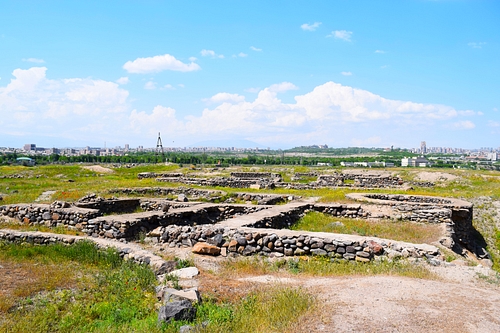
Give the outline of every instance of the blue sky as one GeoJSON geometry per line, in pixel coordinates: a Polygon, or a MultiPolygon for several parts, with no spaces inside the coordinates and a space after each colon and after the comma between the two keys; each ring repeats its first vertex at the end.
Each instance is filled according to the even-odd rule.
{"type": "Polygon", "coordinates": [[[0,1],[0,146],[20,147],[27,142],[46,147],[91,146],[155,146],[157,133],[161,131],[164,146],[186,146],[209,141],[232,146],[247,140],[264,147],[287,148],[301,145],[324,144],[334,147],[358,146],[373,147],[416,147],[424,139],[428,146],[476,148],[500,147],[500,1],[465,0],[301,1],[0,1]]]}

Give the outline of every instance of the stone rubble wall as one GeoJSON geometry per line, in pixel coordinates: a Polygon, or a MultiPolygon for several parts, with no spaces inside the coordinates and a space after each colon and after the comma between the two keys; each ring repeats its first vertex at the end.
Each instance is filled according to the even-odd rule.
{"type": "Polygon", "coordinates": [[[220,248],[223,256],[237,254],[246,256],[257,254],[273,257],[304,255],[316,255],[348,260],[362,261],[366,262],[380,256],[386,256],[390,258],[403,257],[425,258],[434,259],[439,255],[439,251],[436,247],[422,248],[409,244],[395,242],[375,241],[367,238],[356,241],[311,236],[307,234],[301,234],[293,236],[279,235],[275,233],[256,230],[252,231],[212,226],[167,226],[157,228],[149,233],[147,240],[154,243],[163,243],[172,248],[177,247],[191,247],[200,242],[206,243],[220,248]]]}
{"type": "Polygon", "coordinates": [[[281,175],[277,173],[257,172],[231,172],[230,175],[233,178],[247,179],[245,180],[251,179],[255,180],[256,179],[264,179],[266,178],[271,179],[276,182],[280,182],[282,181],[282,177],[281,175]]]}
{"type": "Polygon", "coordinates": [[[355,187],[385,188],[388,187],[397,187],[403,185],[403,181],[400,177],[366,175],[350,174],[336,174],[334,175],[322,175],[318,176],[316,183],[322,186],[332,186],[355,187]],[[346,181],[354,181],[351,183],[346,183],[346,181]]]}
{"type": "Polygon", "coordinates": [[[104,214],[112,214],[117,213],[132,212],[136,210],[140,205],[140,199],[134,198],[132,199],[109,199],[99,200],[88,202],[75,202],[74,204],[76,207],[90,209],[95,209],[100,211],[104,214]]]}
{"type": "Polygon", "coordinates": [[[428,223],[444,223],[446,227],[445,236],[440,240],[441,244],[449,248],[454,248],[457,246],[463,246],[474,253],[478,258],[488,258],[487,250],[478,246],[474,236],[477,233],[472,223],[473,215],[473,205],[463,200],[437,197],[409,195],[371,194],[353,193],[345,196],[351,199],[389,206],[393,208],[395,218],[405,220],[428,223]]]}
{"type": "Polygon", "coordinates": [[[53,206],[44,204],[13,204],[15,205],[4,206],[0,206],[0,215],[7,216],[11,218],[14,218],[26,224],[37,225],[44,225],[49,227],[66,226],[72,229],[78,229],[78,226],[102,215],[101,211],[94,209],[87,209],[74,207],[68,208],[54,208],[53,206]]]}
{"type": "Polygon", "coordinates": [[[116,242],[111,242],[107,240],[95,238],[89,238],[78,236],[53,234],[49,233],[33,232],[22,232],[11,230],[0,230],[0,240],[16,243],[24,243],[44,245],[55,244],[64,244],[69,245],[83,241],[89,241],[94,243],[101,249],[103,249],[111,247],[116,249],[121,257],[127,260],[131,260],[139,264],[149,265],[153,270],[157,276],[163,274],[172,269],[165,260],[160,257],[153,254],[140,248],[136,245],[116,242]]]}
{"type": "Polygon", "coordinates": [[[169,195],[176,195],[183,194],[190,197],[197,198],[203,198],[207,199],[214,198],[218,198],[226,194],[225,192],[217,190],[209,190],[192,188],[184,187],[145,187],[143,188],[120,188],[110,189],[107,193],[115,194],[138,195],[160,195],[164,196],[169,195]]]}
{"type": "Polygon", "coordinates": [[[110,216],[104,216],[89,220],[79,226],[80,230],[90,236],[128,240],[133,239],[137,239],[140,233],[145,233],[159,226],[172,225],[183,226],[187,225],[214,224],[232,217],[251,213],[268,208],[264,206],[224,205],[204,205],[200,204],[180,209],[165,212],[161,211],[154,211],[142,213],[110,216]]]}

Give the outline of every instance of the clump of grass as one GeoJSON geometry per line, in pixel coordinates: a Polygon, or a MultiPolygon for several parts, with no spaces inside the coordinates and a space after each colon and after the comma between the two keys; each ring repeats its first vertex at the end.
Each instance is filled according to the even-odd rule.
{"type": "Polygon", "coordinates": [[[176,265],[176,269],[180,269],[190,267],[195,267],[193,258],[187,258],[183,259],[175,257],[176,265]]]}
{"type": "Polygon", "coordinates": [[[291,328],[293,324],[297,322],[300,317],[313,310],[313,306],[315,301],[313,297],[302,289],[298,288],[284,287],[274,287],[254,292],[248,295],[231,307],[226,304],[217,304],[213,302],[205,302],[198,308],[199,316],[208,318],[208,325],[199,332],[209,332],[213,333],[224,332],[228,332],[241,333],[250,331],[257,332],[284,332],[291,328]]]}
{"type": "Polygon", "coordinates": [[[331,259],[327,257],[313,257],[305,256],[303,257],[296,257],[287,259],[271,260],[264,258],[244,258],[228,261],[223,267],[220,274],[224,276],[260,275],[276,273],[295,274],[299,274],[311,276],[340,276],[361,275],[365,276],[374,275],[392,275],[426,279],[434,279],[437,277],[424,265],[420,265],[416,263],[411,263],[406,260],[385,260],[383,259],[366,263],[352,261],[331,259]]]}
{"type": "Polygon", "coordinates": [[[329,232],[347,234],[353,234],[363,236],[371,236],[415,243],[430,243],[436,241],[442,232],[440,225],[426,224],[420,224],[407,221],[393,221],[389,220],[371,221],[362,219],[340,218],[318,212],[309,212],[292,227],[293,230],[303,230],[321,232],[329,232]]]}

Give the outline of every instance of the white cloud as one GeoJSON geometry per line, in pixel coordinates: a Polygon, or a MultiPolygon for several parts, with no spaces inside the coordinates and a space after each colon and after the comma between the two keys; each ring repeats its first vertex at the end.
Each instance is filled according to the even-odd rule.
{"type": "Polygon", "coordinates": [[[246,57],[249,55],[247,54],[246,54],[242,52],[241,51],[238,55],[238,57],[246,57]]]}
{"type": "MultiPolygon", "coordinates": [[[[286,102],[279,98],[281,92],[298,89],[290,82],[277,83],[263,89],[251,88],[256,94],[248,101],[242,95],[223,92],[214,95],[206,100],[207,106],[190,114],[182,113],[166,106],[158,105],[151,110],[133,110],[128,101],[128,92],[116,83],[86,78],[48,80],[45,67],[35,67],[27,70],[16,69],[13,73],[13,79],[6,86],[0,86],[0,142],[4,142],[12,136],[21,136],[29,143],[35,132],[38,137],[58,136],[58,142],[78,142],[83,145],[117,141],[133,143],[148,146],[154,146],[158,132],[165,133],[178,144],[191,143],[220,137],[243,138],[267,145],[291,146],[318,142],[339,145],[387,145],[411,132],[415,136],[439,132],[441,136],[460,138],[464,135],[454,129],[474,128],[473,117],[479,116],[467,110],[462,111],[446,105],[418,103],[388,99],[365,90],[358,89],[332,82],[325,83],[302,95],[298,95],[286,102]]],[[[491,121],[488,126],[496,127],[499,123],[491,121]]],[[[160,88],[166,89],[169,85],[160,88]]]]}
{"type": "Polygon", "coordinates": [[[299,88],[293,84],[289,82],[281,82],[283,83],[275,84],[271,85],[268,89],[272,92],[285,92],[291,90],[298,90],[299,88]]]}
{"type": "Polygon", "coordinates": [[[494,107],[493,110],[493,111],[498,112],[498,108],[494,107]]]}
{"type": "Polygon", "coordinates": [[[116,83],[121,84],[119,85],[124,85],[129,83],[130,81],[128,77],[120,77],[117,81],[116,79],[116,83]]]}
{"type": "Polygon", "coordinates": [[[300,26],[302,30],[307,31],[314,31],[323,23],[319,22],[315,22],[312,24],[306,24],[308,23],[303,24],[300,26]]]}
{"type": "Polygon", "coordinates": [[[176,90],[176,88],[170,84],[168,84],[164,85],[161,89],[166,90],[176,90]]]}
{"type": "Polygon", "coordinates": [[[251,88],[245,89],[245,92],[254,93],[258,93],[261,89],[258,87],[254,87],[256,88],[251,88]]]}
{"type": "Polygon", "coordinates": [[[214,58],[220,58],[220,59],[224,58],[224,55],[220,54],[216,54],[213,50],[208,50],[204,49],[200,52],[202,56],[206,57],[208,56],[214,58]]]}
{"type": "Polygon", "coordinates": [[[0,88],[0,119],[10,120],[2,124],[2,133],[0,139],[4,135],[16,135],[30,137],[34,135],[50,137],[56,136],[71,140],[78,139],[87,140],[91,137],[107,135],[108,132],[100,132],[105,126],[111,132],[120,127],[122,116],[128,109],[128,91],[121,89],[117,83],[87,78],[76,78],[52,80],[46,77],[47,67],[33,67],[29,69],[17,69],[12,72],[13,77],[8,85],[0,88]]]}
{"type": "Polygon", "coordinates": [[[257,52],[261,52],[263,50],[260,48],[256,48],[258,47],[251,46],[250,49],[257,52]]]}
{"type": "Polygon", "coordinates": [[[500,123],[499,121],[495,121],[489,120],[488,122],[488,126],[491,127],[500,127],[500,123]]]}
{"type": "Polygon", "coordinates": [[[389,67],[389,65],[383,65],[379,68],[384,69],[389,67]]]}
{"type": "Polygon", "coordinates": [[[186,86],[183,84],[178,84],[179,87],[183,88],[186,86]]]}
{"type": "Polygon", "coordinates": [[[474,48],[481,49],[482,47],[482,46],[486,45],[486,42],[471,42],[467,44],[469,47],[474,48]]]}
{"type": "Polygon", "coordinates": [[[42,59],[36,58],[24,58],[26,59],[22,59],[22,61],[27,62],[35,63],[42,64],[40,63],[44,63],[46,62],[42,59]]]}
{"type": "Polygon", "coordinates": [[[344,76],[352,76],[352,72],[349,72],[343,71],[340,73],[344,76]]]}
{"type": "Polygon", "coordinates": [[[376,50],[375,53],[382,54],[387,53],[385,51],[381,50],[376,50]]]}
{"type": "Polygon", "coordinates": [[[344,30],[335,30],[337,31],[332,31],[330,35],[327,35],[327,37],[333,37],[336,39],[340,39],[346,41],[351,42],[351,39],[353,32],[344,30]]]}
{"type": "Polygon", "coordinates": [[[144,89],[151,90],[157,89],[156,88],[156,83],[152,81],[148,81],[144,86],[144,89]]]}
{"type": "Polygon", "coordinates": [[[133,61],[128,61],[122,67],[130,73],[152,73],[159,72],[167,70],[184,72],[195,71],[201,69],[200,66],[192,61],[191,63],[187,64],[182,62],[178,60],[173,56],[168,54],[151,57],[143,58],[138,58],[133,61]]]}
{"type": "Polygon", "coordinates": [[[189,61],[194,62],[198,60],[196,57],[189,57],[189,61]]]}
{"type": "Polygon", "coordinates": [[[245,97],[237,94],[233,94],[227,93],[223,92],[225,93],[219,93],[207,99],[203,99],[204,102],[213,103],[229,102],[233,102],[237,103],[245,101],[245,97]]]}
{"type": "Polygon", "coordinates": [[[476,127],[476,126],[473,122],[468,120],[463,120],[465,121],[459,121],[452,124],[451,125],[452,128],[457,129],[472,129],[476,127]]]}

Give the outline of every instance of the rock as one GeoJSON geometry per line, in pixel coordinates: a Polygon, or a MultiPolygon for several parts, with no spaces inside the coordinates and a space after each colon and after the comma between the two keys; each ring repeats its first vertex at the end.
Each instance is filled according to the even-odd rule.
{"type": "Polygon", "coordinates": [[[179,290],[171,288],[164,286],[157,286],[156,289],[156,295],[159,300],[165,303],[184,300],[186,299],[193,302],[201,302],[201,297],[197,287],[189,288],[190,289],[179,290]]]}
{"type": "Polygon", "coordinates": [[[225,242],[224,241],[222,234],[216,234],[214,237],[208,240],[208,243],[214,245],[218,247],[223,246],[221,245],[225,242]]]}
{"type": "Polygon", "coordinates": [[[320,256],[326,256],[327,254],[328,253],[324,250],[320,249],[311,249],[310,251],[313,255],[320,256]]]}
{"type": "Polygon", "coordinates": [[[451,249],[453,247],[454,243],[453,239],[450,237],[442,237],[439,241],[443,246],[451,249]]]}
{"type": "Polygon", "coordinates": [[[49,212],[44,212],[42,215],[42,219],[45,220],[50,220],[52,216],[51,215],[49,212]]]}
{"type": "Polygon", "coordinates": [[[228,250],[234,252],[236,252],[238,244],[238,242],[234,239],[229,242],[228,250]]]}
{"type": "Polygon", "coordinates": [[[198,242],[193,246],[192,251],[193,253],[202,254],[207,254],[216,256],[220,254],[221,250],[220,248],[214,245],[209,244],[205,242],[198,242]]]}
{"type": "Polygon", "coordinates": [[[371,240],[367,242],[368,247],[369,247],[373,254],[378,255],[379,255],[383,254],[384,250],[384,249],[381,245],[376,242],[372,240],[371,240]]]}
{"type": "Polygon", "coordinates": [[[169,273],[169,275],[177,276],[180,279],[191,279],[199,274],[199,270],[195,267],[186,267],[188,268],[184,268],[176,270],[175,270],[169,273]]]}
{"type": "Polygon", "coordinates": [[[433,266],[440,266],[441,262],[438,260],[434,258],[430,258],[432,259],[429,259],[429,264],[431,264],[433,266]]]}
{"type": "Polygon", "coordinates": [[[180,202],[188,202],[188,199],[185,194],[179,194],[177,198],[177,201],[180,202]]]}
{"type": "Polygon", "coordinates": [[[167,261],[161,264],[161,266],[156,269],[155,273],[158,275],[160,275],[171,272],[171,271],[175,270],[176,265],[176,261],[172,261],[167,261]]]}
{"type": "Polygon", "coordinates": [[[194,320],[196,314],[196,310],[193,306],[190,301],[187,300],[179,301],[172,302],[160,307],[158,315],[158,323],[166,322],[167,323],[171,321],[172,319],[177,321],[181,320],[190,321],[194,320]]]}
{"type": "Polygon", "coordinates": [[[369,262],[370,260],[369,258],[359,257],[361,256],[356,256],[355,259],[356,261],[361,262],[369,262]]]}
{"type": "Polygon", "coordinates": [[[179,333],[187,333],[196,332],[194,331],[195,327],[190,325],[184,325],[179,328],[179,333]]]}

